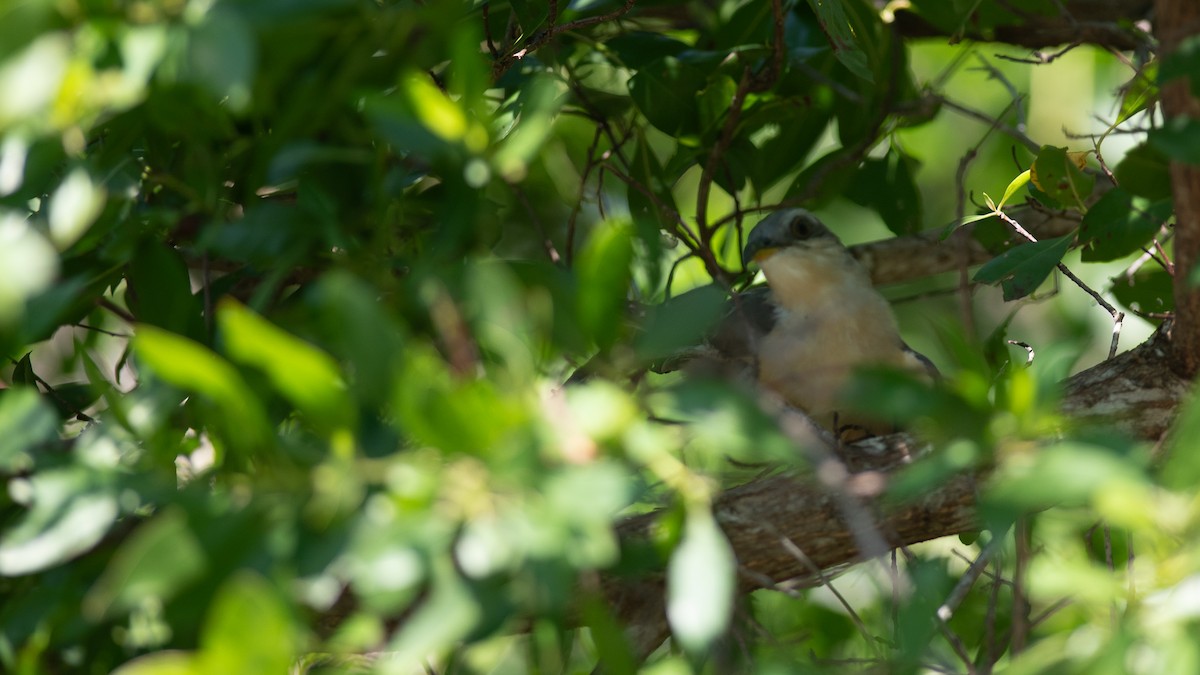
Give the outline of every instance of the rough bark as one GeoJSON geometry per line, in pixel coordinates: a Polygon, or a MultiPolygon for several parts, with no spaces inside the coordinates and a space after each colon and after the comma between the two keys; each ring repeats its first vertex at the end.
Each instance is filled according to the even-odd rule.
{"type": "MultiPolygon", "coordinates": [[[[915,280],[984,263],[993,258],[998,253],[988,250],[971,235],[976,225],[972,224],[961,228],[962,237],[945,238],[941,229],[851,246],[850,251],[868,270],[875,285],[884,285],[915,280]]],[[[1025,207],[1019,207],[1008,213],[1039,239],[1062,236],[1079,227],[1079,218],[1060,214],[1044,213],[1025,207]]]]}
{"type": "MultiPolygon", "coordinates": [[[[1194,376],[1200,371],[1200,294],[1191,278],[1200,256],[1200,166],[1174,161],[1170,166],[1176,221],[1174,245],[1175,265],[1174,289],[1176,312],[1176,338],[1174,342],[1176,366],[1183,375],[1194,376]]],[[[1156,5],[1156,35],[1160,42],[1159,59],[1166,59],[1185,38],[1200,33],[1200,3],[1195,0],[1157,0],[1156,5]]],[[[1162,110],[1166,119],[1181,118],[1200,119],[1200,101],[1190,93],[1187,78],[1178,78],[1163,86],[1161,93],[1162,110]]]]}
{"type": "MultiPolygon", "coordinates": [[[[744,591],[799,577],[812,577],[815,569],[826,569],[863,560],[861,531],[864,514],[886,550],[978,528],[975,512],[976,485],[982,478],[970,473],[960,474],[915,502],[888,505],[875,497],[856,495],[855,485],[874,485],[867,493],[876,495],[890,473],[909,463],[913,440],[900,435],[868,440],[854,445],[846,457],[849,473],[837,483],[812,477],[773,476],[730,490],[717,501],[714,510],[736,553],[744,591]]],[[[1163,331],[1131,351],[1074,376],[1067,382],[1063,410],[1083,422],[1110,425],[1114,430],[1142,440],[1159,441],[1164,437],[1191,383],[1171,370],[1169,336],[1163,331]]],[[[631,643],[637,654],[647,656],[669,634],[664,611],[663,579],[659,576],[634,580],[608,579],[605,584],[606,595],[619,619],[629,626],[631,643]]],[[[628,520],[618,528],[624,542],[648,537],[657,514],[648,514],[628,520]]]]}
{"type": "Polygon", "coordinates": [[[949,37],[955,41],[962,39],[1005,43],[1037,49],[1075,43],[1085,43],[1125,50],[1137,49],[1146,45],[1146,35],[1133,25],[1136,21],[1146,18],[1152,4],[1152,0],[1067,0],[1059,5],[1066,11],[1050,16],[1025,16],[1022,21],[982,32],[968,21],[954,31],[935,26],[916,14],[905,11],[896,11],[895,24],[901,35],[910,38],[933,37],[949,37]]]}

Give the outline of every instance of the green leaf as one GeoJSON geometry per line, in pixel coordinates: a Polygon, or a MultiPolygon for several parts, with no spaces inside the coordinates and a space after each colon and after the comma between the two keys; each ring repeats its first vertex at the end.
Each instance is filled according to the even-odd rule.
{"type": "Polygon", "coordinates": [[[203,675],[202,665],[192,653],[174,650],[169,650],[147,654],[128,661],[113,671],[112,675],[203,675]]]}
{"type": "Polygon", "coordinates": [[[1008,301],[1024,297],[1035,291],[1060,262],[1075,240],[1075,233],[1057,238],[1021,244],[990,261],[978,270],[974,277],[975,281],[992,284],[1001,283],[1004,299],[1008,301]]]}
{"type": "Polygon", "coordinates": [[[1178,161],[1193,164],[1200,164],[1200,119],[1182,116],[1177,116],[1166,121],[1162,127],[1150,131],[1148,135],[1149,142],[1168,157],[1178,161]]]}
{"type": "Polygon", "coordinates": [[[652,125],[667,134],[681,140],[687,137],[695,137],[701,132],[702,126],[698,103],[700,92],[707,86],[708,74],[702,69],[672,56],[668,56],[644,65],[628,82],[629,92],[634,103],[652,125]]]}
{"type": "Polygon", "coordinates": [[[627,31],[606,42],[606,48],[615,52],[624,66],[633,70],[639,70],[647,64],[666,57],[674,57],[690,48],[688,44],[659,33],[640,31],[627,31]]]}
{"type": "Polygon", "coordinates": [[[30,452],[38,445],[56,438],[59,420],[51,407],[36,390],[29,387],[16,387],[8,390],[0,390],[0,440],[0,471],[13,474],[31,470],[34,465],[34,455],[30,452]]]}
{"type": "Polygon", "coordinates": [[[447,452],[471,453],[480,456],[492,456],[507,449],[503,442],[526,422],[527,416],[522,400],[502,396],[492,381],[484,379],[460,379],[451,374],[444,360],[431,349],[413,345],[406,351],[399,373],[395,378],[392,407],[399,430],[416,440],[447,452]]]}
{"type": "Polygon", "coordinates": [[[1151,62],[1138,72],[1134,76],[1126,86],[1123,94],[1119,111],[1115,124],[1120,124],[1146,109],[1149,104],[1157,99],[1159,94],[1159,87],[1157,83],[1158,71],[1158,62],[1151,62]]]}
{"type": "MultiPolygon", "coordinates": [[[[844,2],[831,2],[819,0],[808,0],[808,4],[816,15],[833,48],[834,53],[838,59],[850,72],[868,82],[874,83],[875,79],[863,43],[868,37],[868,27],[860,21],[855,20],[860,14],[852,10],[848,12],[844,2]]],[[[858,0],[848,0],[853,3],[858,0]]]]}
{"type": "Polygon", "coordinates": [[[642,328],[634,345],[640,360],[651,361],[667,357],[684,348],[693,347],[701,342],[717,324],[718,320],[729,308],[726,292],[716,285],[707,285],[671,298],[660,304],[648,308],[645,320],[640,323],[642,328]]]}
{"type": "Polygon", "coordinates": [[[184,512],[177,508],[170,508],[138,528],[122,545],[109,562],[107,568],[85,596],[81,608],[84,616],[92,621],[99,621],[116,613],[127,611],[148,600],[163,602],[170,600],[184,586],[200,577],[206,570],[207,555],[197,538],[190,532],[184,512]]]}
{"type": "Polygon", "coordinates": [[[705,510],[694,509],[689,511],[682,539],[672,555],[668,567],[667,592],[667,616],[674,638],[687,650],[695,654],[702,654],[718,639],[723,636],[731,620],[736,583],[736,561],[730,544],[710,513],[705,510]]]}
{"type": "Polygon", "coordinates": [[[630,266],[633,258],[632,241],[632,229],[626,221],[608,221],[598,225],[580,251],[575,268],[579,282],[577,308],[581,325],[602,350],[612,346],[621,332],[631,275],[630,266]]]}
{"type": "Polygon", "coordinates": [[[1200,96],[1200,35],[1190,35],[1182,40],[1176,45],[1175,50],[1163,59],[1159,68],[1157,81],[1161,85],[1168,84],[1171,80],[1181,77],[1187,77],[1192,96],[1200,96]]]}
{"type": "Polygon", "coordinates": [[[912,169],[915,160],[894,149],[882,158],[868,158],[859,168],[846,195],[854,202],[877,211],[890,231],[898,235],[910,234],[920,229],[923,225],[921,196],[915,182],[912,169]]]}
{"type": "Polygon", "coordinates": [[[480,619],[480,607],[457,571],[453,562],[447,558],[441,558],[434,563],[432,586],[428,597],[420,607],[403,625],[388,646],[389,656],[399,664],[414,664],[432,654],[442,654],[467,635],[480,619]]]}
{"type": "Polygon", "coordinates": [[[225,349],[233,359],[261,370],[266,374],[275,388],[323,431],[329,433],[353,428],[355,413],[337,363],[328,355],[306,342],[283,331],[234,300],[226,299],[218,306],[217,319],[225,349]]]}
{"type": "Polygon", "coordinates": [[[1169,199],[1151,205],[1147,200],[1136,198],[1120,188],[1114,188],[1101,197],[1083,218],[1079,240],[1082,247],[1082,260],[1086,262],[1115,260],[1135,252],[1140,252],[1171,215],[1173,206],[1169,199]]]}
{"type": "Polygon", "coordinates": [[[1137,145],[1129,150],[1113,171],[1118,185],[1132,195],[1156,201],[1164,199],[1168,199],[1172,196],[1171,183],[1167,156],[1154,145],[1148,142],[1137,145]]]}
{"type": "Polygon", "coordinates": [[[1121,304],[1137,313],[1165,314],[1174,311],[1174,280],[1170,273],[1155,265],[1143,265],[1133,276],[1121,275],[1114,280],[1111,290],[1112,294],[1121,304]]]}
{"type": "Polygon", "coordinates": [[[277,590],[257,574],[249,571],[240,571],[224,583],[213,602],[201,636],[201,649],[197,659],[204,672],[238,675],[253,675],[287,672],[297,654],[298,642],[294,627],[293,612],[277,590]]]}
{"type": "Polygon", "coordinates": [[[237,12],[229,9],[227,5],[221,5],[210,10],[204,18],[188,35],[187,48],[187,72],[190,77],[205,87],[215,96],[237,113],[243,110],[251,103],[251,90],[257,66],[257,45],[255,37],[246,20],[237,12]]]}
{"type": "Polygon", "coordinates": [[[1095,182],[1095,178],[1083,172],[1065,148],[1043,146],[1033,164],[1030,179],[1038,189],[1053,202],[1086,212],[1086,199],[1091,195],[1095,182]]]}
{"type": "Polygon", "coordinates": [[[535,0],[511,0],[511,5],[520,25],[522,32],[527,36],[533,36],[537,30],[549,17],[549,7],[547,3],[535,0]]]}
{"type": "Polygon", "coordinates": [[[1029,182],[1032,174],[1031,170],[1026,170],[1013,179],[1007,187],[1000,203],[996,206],[995,210],[1002,210],[1004,206],[1015,193],[1029,182]]]}
{"type": "Polygon", "coordinates": [[[21,491],[26,493],[21,498],[31,505],[16,526],[8,528],[0,542],[0,576],[17,576],[31,574],[63,563],[89,550],[99,542],[115,521],[119,512],[116,495],[90,467],[72,466],[68,468],[41,472],[28,479],[21,491]]]}
{"type": "Polygon", "coordinates": [[[184,337],[147,325],[139,325],[133,340],[134,352],[143,363],[151,368],[161,379],[174,386],[199,393],[214,403],[221,410],[222,416],[215,421],[233,446],[244,448],[260,448],[271,434],[264,409],[237,371],[226,361],[210,350],[184,337]]]}
{"type": "Polygon", "coordinates": [[[81,167],[75,167],[64,179],[50,199],[48,211],[48,222],[51,239],[60,250],[64,250],[76,242],[96,220],[104,209],[106,194],[104,188],[94,182],[87,170],[81,167]]]}
{"type": "Polygon", "coordinates": [[[130,309],[139,321],[195,339],[201,339],[204,332],[202,318],[202,302],[192,293],[186,263],[177,251],[151,239],[146,239],[139,245],[130,261],[127,279],[129,288],[127,296],[130,309]]]}

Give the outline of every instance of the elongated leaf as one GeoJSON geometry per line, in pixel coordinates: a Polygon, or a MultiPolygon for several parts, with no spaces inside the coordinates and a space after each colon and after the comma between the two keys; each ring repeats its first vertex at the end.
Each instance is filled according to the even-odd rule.
{"type": "Polygon", "coordinates": [[[632,261],[632,232],[628,222],[609,222],[597,227],[580,253],[576,268],[579,280],[579,296],[577,304],[580,319],[583,326],[601,348],[607,348],[615,342],[620,332],[630,277],[630,265],[632,261]]]}
{"type": "Polygon", "coordinates": [[[709,512],[694,512],[689,514],[681,541],[670,560],[668,574],[667,616],[674,636],[689,652],[702,653],[727,630],[732,613],[735,585],[736,561],[729,543],[709,512]]]}
{"type": "Polygon", "coordinates": [[[849,12],[842,2],[833,2],[818,0],[809,0],[809,5],[817,16],[832,45],[835,54],[840,62],[853,74],[869,82],[874,82],[874,75],[871,70],[867,54],[862,43],[865,38],[865,27],[852,20],[853,12],[849,12]]]}
{"type": "Polygon", "coordinates": [[[352,427],[354,410],[336,362],[327,354],[280,329],[235,301],[225,300],[218,309],[217,317],[224,343],[230,355],[238,361],[263,370],[279,392],[325,431],[352,427]]]}
{"type": "Polygon", "coordinates": [[[251,393],[247,385],[238,372],[227,362],[210,350],[186,338],[151,326],[140,325],[133,340],[134,351],[141,361],[150,367],[163,380],[177,387],[199,393],[211,400],[221,410],[229,440],[236,446],[249,448],[259,446],[270,434],[266,416],[261,404],[251,393]]]}
{"type": "Polygon", "coordinates": [[[977,281],[990,284],[1001,283],[1005,300],[1012,300],[1027,296],[1037,289],[1061,260],[1075,239],[1075,235],[1071,234],[1054,239],[1025,243],[1004,253],[986,264],[978,270],[974,278],[977,281]]]}

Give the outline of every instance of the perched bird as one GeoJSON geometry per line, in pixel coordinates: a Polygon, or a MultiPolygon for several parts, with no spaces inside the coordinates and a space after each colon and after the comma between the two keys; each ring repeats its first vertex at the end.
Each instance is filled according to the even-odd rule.
{"type": "Polygon", "coordinates": [[[743,262],[759,264],[771,290],[765,304],[773,310],[766,322],[759,311],[744,314],[744,322],[758,327],[754,353],[758,381],[820,424],[842,435],[849,430],[853,436],[893,432],[892,424],[853,411],[838,411],[838,404],[855,367],[885,364],[936,378],[936,369],[929,360],[909,348],[902,340],[890,305],[872,285],[866,270],[816,217],[804,209],[789,209],[771,214],[752,229],[743,253],[743,262]]]}

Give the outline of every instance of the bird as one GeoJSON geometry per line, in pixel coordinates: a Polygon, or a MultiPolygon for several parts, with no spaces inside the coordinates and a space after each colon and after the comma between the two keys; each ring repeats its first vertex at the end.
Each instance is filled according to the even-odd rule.
{"type": "MultiPolygon", "coordinates": [[[[812,420],[846,440],[895,432],[895,425],[856,410],[838,410],[855,369],[866,366],[887,366],[904,370],[930,380],[937,379],[937,370],[930,360],[910,348],[901,337],[891,305],[872,285],[867,270],[817,217],[801,207],[772,212],[750,231],[743,252],[743,264],[748,268],[755,263],[764,274],[769,292],[747,296],[747,310],[739,311],[736,300],[730,318],[750,328],[733,333],[754,336],[749,342],[759,385],[777,394],[789,405],[807,414],[812,420]]],[[[716,337],[714,346],[721,351],[720,337],[716,337]]]]}

